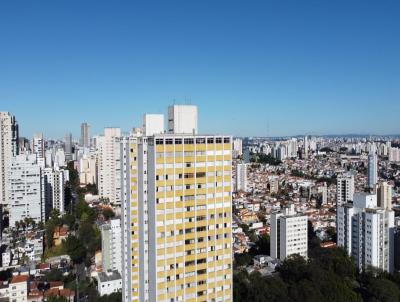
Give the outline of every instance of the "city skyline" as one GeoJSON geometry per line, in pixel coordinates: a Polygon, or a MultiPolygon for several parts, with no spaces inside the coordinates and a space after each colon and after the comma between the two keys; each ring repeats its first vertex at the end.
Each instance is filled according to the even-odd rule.
{"type": "MultiPolygon", "coordinates": [[[[392,138],[400,137],[400,130],[399,133],[359,133],[343,132],[345,133],[326,133],[310,132],[298,133],[283,135],[233,135],[234,137],[243,138],[254,138],[278,140],[288,138],[300,138],[305,136],[314,137],[355,137],[359,138],[363,137],[367,138],[380,137],[394,137],[392,138]]],[[[65,141],[65,135],[72,135],[72,142],[79,144],[81,143],[81,126],[87,122],[82,122],[77,127],[73,126],[74,128],[67,129],[65,133],[62,133],[58,136],[53,136],[47,135],[48,132],[41,130],[43,136],[46,140],[65,141]]],[[[141,120],[137,124],[133,125],[129,128],[124,128],[117,125],[99,126],[98,132],[90,133],[89,139],[90,139],[96,136],[102,136],[105,129],[114,128],[119,128],[123,134],[128,134],[136,128],[142,128],[141,120]]],[[[21,122],[16,116],[16,120],[19,124],[20,138],[34,139],[36,132],[31,135],[24,131],[23,124],[21,128],[21,122]]],[[[167,112],[160,112],[155,115],[167,115],[167,112]]],[[[218,134],[229,135],[229,133],[217,132],[218,134]]],[[[2,111],[7,112],[14,116],[14,113],[9,111],[2,111]]],[[[209,134],[206,132],[199,132],[204,135],[209,134]]],[[[163,126],[169,126],[166,121],[163,126]]],[[[145,113],[149,115],[154,113],[145,113]]],[[[183,103],[178,105],[184,105],[183,103]]]]}
{"type": "Polygon", "coordinates": [[[104,127],[117,126],[126,131],[141,124],[142,113],[165,113],[167,106],[173,102],[198,104],[200,133],[218,133],[239,136],[281,136],[305,134],[396,134],[400,132],[396,120],[400,111],[399,64],[398,56],[400,45],[398,41],[400,22],[397,17],[400,7],[397,2],[373,3],[346,2],[328,3],[264,3],[258,2],[246,7],[234,2],[205,3],[161,3],[155,8],[145,4],[122,3],[117,6],[102,2],[90,3],[40,3],[9,3],[0,3],[0,32],[2,39],[0,71],[0,96],[2,111],[9,111],[21,121],[21,136],[32,137],[35,132],[43,132],[47,138],[61,138],[70,130],[77,139],[81,122],[88,121],[91,125],[91,134],[101,133],[104,127]]]}
{"type": "Polygon", "coordinates": [[[0,302],[52,301],[119,302],[259,302],[282,301],[377,302],[400,301],[400,2],[391,0],[375,1],[268,0],[242,1],[158,1],[154,2],[93,0],[43,1],[0,1],[0,302]]]}

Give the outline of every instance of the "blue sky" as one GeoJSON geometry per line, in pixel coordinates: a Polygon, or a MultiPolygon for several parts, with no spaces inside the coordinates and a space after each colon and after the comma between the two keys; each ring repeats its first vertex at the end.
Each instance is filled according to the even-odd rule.
{"type": "Polygon", "coordinates": [[[142,113],[165,113],[169,104],[190,102],[199,106],[200,132],[239,135],[272,135],[366,133],[400,133],[400,1],[158,1],[9,1],[0,1],[0,111],[10,111],[16,115],[23,135],[30,137],[36,132],[44,132],[46,137],[61,137],[69,130],[76,136],[81,122],[86,121],[92,125],[92,133],[98,133],[106,126],[119,126],[125,130],[140,125],[142,113]]]}

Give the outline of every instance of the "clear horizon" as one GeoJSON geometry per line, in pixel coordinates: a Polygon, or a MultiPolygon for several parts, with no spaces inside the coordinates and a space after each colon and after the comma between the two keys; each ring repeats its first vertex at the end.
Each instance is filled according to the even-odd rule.
{"type": "Polygon", "coordinates": [[[10,111],[18,120],[22,136],[30,138],[37,132],[43,132],[46,138],[63,138],[65,133],[71,132],[75,138],[79,137],[80,123],[86,121],[91,125],[91,134],[100,134],[104,127],[115,126],[127,131],[132,127],[141,125],[141,118],[144,113],[166,113],[168,104],[189,102],[199,107],[199,133],[219,133],[237,136],[294,136],[302,133],[320,135],[359,133],[385,135],[400,133],[399,121],[400,107],[400,18],[400,1],[364,2],[360,1],[310,2],[287,1],[283,2],[255,1],[250,5],[234,1],[223,1],[139,3],[95,1],[61,1],[19,2],[0,2],[0,111],[10,111]]]}

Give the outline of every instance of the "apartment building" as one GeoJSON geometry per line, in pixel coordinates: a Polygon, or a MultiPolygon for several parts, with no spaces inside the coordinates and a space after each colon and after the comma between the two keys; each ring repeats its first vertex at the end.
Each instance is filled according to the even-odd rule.
{"type": "Polygon", "coordinates": [[[217,136],[206,136],[183,134],[158,134],[148,137],[138,137],[130,140],[130,197],[129,206],[124,210],[130,213],[130,224],[123,223],[131,235],[130,242],[130,284],[123,287],[125,301],[232,301],[232,255],[231,208],[232,146],[231,137],[217,136]]]}
{"type": "Polygon", "coordinates": [[[377,206],[377,194],[363,193],[354,194],[354,202],[340,206],[337,210],[337,244],[345,249],[355,260],[357,266],[360,271],[364,271],[372,267],[386,271],[392,272],[394,267],[393,250],[394,240],[393,236],[394,232],[394,212],[390,210],[377,206]]]}
{"type": "Polygon", "coordinates": [[[293,203],[288,206],[284,207],[282,211],[271,214],[271,226],[270,230],[271,246],[271,256],[284,261],[289,255],[297,254],[306,258],[308,255],[308,223],[307,216],[296,212],[293,203]]]}

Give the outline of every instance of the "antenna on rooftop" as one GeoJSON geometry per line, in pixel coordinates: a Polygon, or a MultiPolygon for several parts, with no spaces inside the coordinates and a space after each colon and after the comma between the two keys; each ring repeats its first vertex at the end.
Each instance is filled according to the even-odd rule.
{"type": "Polygon", "coordinates": [[[186,96],[184,97],[185,103],[186,105],[190,105],[191,103],[191,97],[190,96],[186,96]]]}

